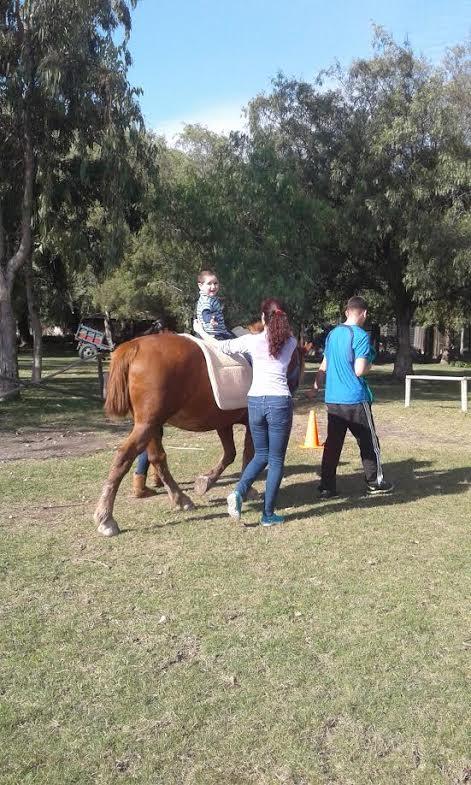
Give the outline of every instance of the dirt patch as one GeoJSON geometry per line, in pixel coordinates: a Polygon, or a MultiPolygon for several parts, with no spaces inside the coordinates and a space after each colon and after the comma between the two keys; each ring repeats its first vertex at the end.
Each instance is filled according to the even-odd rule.
{"type": "MultiPolygon", "coordinates": [[[[407,426],[407,428],[387,423],[382,423],[378,428],[378,433],[381,438],[395,438],[400,439],[412,444],[426,444],[437,445],[437,434],[414,430],[407,426]]],[[[445,435],[439,434],[439,444],[455,445],[462,444],[463,438],[460,433],[445,435]]]]}
{"type": "MultiPolygon", "coordinates": [[[[41,459],[89,455],[104,450],[113,450],[130,430],[130,423],[114,424],[111,431],[75,431],[64,429],[21,430],[0,434],[0,464],[12,461],[31,459],[41,459]]],[[[380,438],[402,439],[409,442],[435,444],[437,435],[412,430],[396,424],[381,422],[378,428],[380,438]]],[[[295,414],[291,439],[291,444],[302,444],[305,436],[308,418],[308,412],[295,414]]],[[[321,442],[325,440],[327,428],[327,419],[325,410],[319,409],[317,413],[318,425],[321,442]]],[[[440,444],[455,445],[462,443],[462,435],[458,434],[440,434],[440,444]]],[[[217,439],[216,433],[212,435],[217,439]]]]}
{"type": "Polygon", "coordinates": [[[83,432],[62,430],[44,430],[40,431],[18,431],[13,434],[2,434],[0,438],[0,463],[26,459],[45,459],[49,458],[78,456],[92,454],[102,450],[114,449],[120,438],[121,434],[87,431],[83,432]]]}
{"type": "MultiPolygon", "coordinates": [[[[437,434],[410,428],[408,422],[407,425],[388,422],[379,416],[376,424],[378,435],[380,439],[399,439],[411,444],[429,444],[437,446],[437,434]]],[[[293,423],[292,438],[302,443],[304,438],[308,421],[308,412],[300,414],[295,414],[293,423]]],[[[460,432],[443,434],[439,432],[439,443],[442,445],[461,445],[463,442],[463,436],[460,432]]],[[[327,417],[326,410],[319,408],[316,412],[319,434],[321,442],[325,440],[327,432],[327,417]]]]}

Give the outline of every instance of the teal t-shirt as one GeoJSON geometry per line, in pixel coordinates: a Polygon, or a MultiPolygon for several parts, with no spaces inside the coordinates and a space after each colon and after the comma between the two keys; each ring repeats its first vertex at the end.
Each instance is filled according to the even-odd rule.
{"type": "Polygon", "coordinates": [[[325,397],[325,402],[335,404],[353,404],[372,401],[372,396],[365,379],[356,376],[354,369],[354,359],[364,358],[371,362],[371,349],[368,333],[360,327],[355,325],[339,325],[328,334],[325,347],[325,355],[327,362],[325,397]]]}

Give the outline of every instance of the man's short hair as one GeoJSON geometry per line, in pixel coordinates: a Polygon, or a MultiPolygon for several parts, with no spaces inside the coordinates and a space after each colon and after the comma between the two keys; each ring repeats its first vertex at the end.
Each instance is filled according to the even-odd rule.
{"type": "Polygon", "coordinates": [[[352,296],[348,301],[346,307],[347,310],[351,310],[366,311],[368,308],[367,301],[363,297],[359,296],[352,296]]]}

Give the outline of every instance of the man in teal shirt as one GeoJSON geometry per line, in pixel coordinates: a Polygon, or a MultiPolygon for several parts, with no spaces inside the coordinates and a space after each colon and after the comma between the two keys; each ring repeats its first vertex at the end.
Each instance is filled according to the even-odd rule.
{"type": "Polygon", "coordinates": [[[324,448],[319,491],[321,498],[327,499],[336,495],[336,473],[347,430],[351,431],[358,443],[365,473],[367,494],[376,495],[391,493],[393,484],[384,480],[379,443],[375,428],[371,410],[372,395],[364,377],[370,368],[375,353],[370,345],[369,336],[363,328],[367,315],[367,302],[361,297],[356,296],[349,299],[346,309],[346,321],[332,330],[327,337],[323,359],[314,383],[314,393],[325,384],[325,401],[327,405],[328,419],[327,437],[324,448]]]}

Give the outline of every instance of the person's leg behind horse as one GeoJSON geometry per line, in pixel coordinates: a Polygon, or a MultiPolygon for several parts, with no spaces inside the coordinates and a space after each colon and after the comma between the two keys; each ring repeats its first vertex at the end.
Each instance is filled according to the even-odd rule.
{"type": "Polygon", "coordinates": [[[146,449],[137,456],[136,467],[132,479],[132,493],[135,498],[147,498],[155,495],[156,492],[146,486],[146,482],[149,466],[149,462],[146,449]]]}
{"type": "MultiPolygon", "coordinates": [[[[135,498],[147,498],[155,495],[155,488],[162,487],[163,484],[154,465],[152,465],[151,477],[149,483],[153,488],[146,486],[150,465],[147,450],[143,450],[137,457],[136,467],[133,476],[132,491],[135,498]]],[[[159,428],[160,437],[163,438],[163,428],[161,425],[159,428]]]]}
{"type": "Polygon", "coordinates": [[[234,491],[228,497],[228,512],[231,517],[240,518],[242,501],[261,472],[266,468],[268,461],[268,425],[265,413],[265,409],[262,397],[248,396],[248,404],[249,426],[255,452],[252,458],[243,471],[234,491]]]}
{"type": "Polygon", "coordinates": [[[283,517],[275,515],[275,504],[283,475],[286,452],[292,427],[293,415],[293,401],[291,396],[271,396],[266,398],[269,446],[268,463],[268,470],[266,484],[264,507],[262,518],[262,525],[271,525],[283,522],[283,517]]]}
{"type": "Polygon", "coordinates": [[[162,444],[163,430],[159,425],[157,431],[149,441],[147,447],[147,451],[150,462],[156,467],[159,476],[165,488],[172,503],[173,504],[183,510],[188,510],[193,509],[194,505],[190,498],[182,491],[171,474],[168,466],[166,454],[162,444]]]}
{"type": "Polygon", "coordinates": [[[147,474],[149,467],[149,460],[147,454],[147,450],[142,451],[137,457],[136,467],[134,472],[135,474],[147,476],[147,474]]]}
{"type": "Polygon", "coordinates": [[[327,498],[336,495],[336,474],[343,446],[348,425],[348,412],[347,408],[340,404],[328,404],[327,409],[328,415],[327,436],[323,452],[321,470],[321,479],[319,491],[322,498],[327,498]]]}

